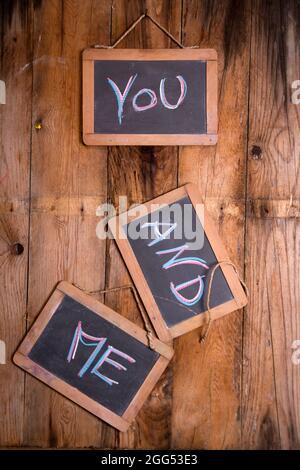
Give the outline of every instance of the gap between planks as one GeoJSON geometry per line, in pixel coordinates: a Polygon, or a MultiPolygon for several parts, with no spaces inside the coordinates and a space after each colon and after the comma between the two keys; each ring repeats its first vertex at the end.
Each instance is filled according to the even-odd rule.
{"type": "MultiPolygon", "coordinates": [[[[54,215],[89,215],[96,216],[96,210],[101,204],[106,202],[106,195],[100,195],[98,196],[68,197],[43,197],[31,199],[31,213],[50,213],[54,215]]],[[[260,219],[275,218],[300,218],[300,199],[257,199],[248,199],[246,202],[246,209],[247,217],[260,219]]],[[[245,202],[244,199],[222,198],[208,198],[205,199],[205,205],[215,218],[227,216],[237,217],[241,217],[245,202]]],[[[14,198],[12,199],[0,198],[0,214],[23,214],[27,213],[29,205],[29,199],[22,199],[14,198]]]]}

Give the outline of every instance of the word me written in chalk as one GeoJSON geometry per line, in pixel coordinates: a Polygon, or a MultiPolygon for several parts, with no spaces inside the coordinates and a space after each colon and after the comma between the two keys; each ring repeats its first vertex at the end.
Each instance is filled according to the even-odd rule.
{"type": "Polygon", "coordinates": [[[91,336],[83,331],[81,321],[79,321],[74,333],[73,339],[68,353],[67,360],[69,363],[75,359],[76,353],[80,342],[84,346],[93,348],[92,352],[86,361],[82,366],[78,373],[78,377],[82,378],[89,369],[91,374],[95,374],[98,378],[102,380],[110,386],[120,384],[116,381],[99,372],[99,369],[106,363],[114,367],[120,371],[126,371],[127,369],[124,365],[111,358],[111,353],[122,358],[130,363],[136,363],[135,359],[110,345],[107,344],[107,338],[91,336]],[[98,360],[94,363],[97,357],[98,355],[98,360]]]}

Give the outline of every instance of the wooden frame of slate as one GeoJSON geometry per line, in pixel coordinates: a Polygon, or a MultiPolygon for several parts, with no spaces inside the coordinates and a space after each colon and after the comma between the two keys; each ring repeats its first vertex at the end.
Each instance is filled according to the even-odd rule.
{"type": "MultiPolygon", "coordinates": [[[[204,228],[204,236],[206,240],[204,247],[210,260],[207,269],[211,269],[213,265],[222,260],[229,260],[225,247],[219,237],[213,222],[205,209],[197,187],[191,183],[181,187],[120,215],[110,219],[109,226],[131,275],[135,285],[138,290],[149,316],[159,338],[164,341],[168,341],[201,326],[208,321],[204,294],[203,299],[202,310],[194,311],[184,306],[180,305],[179,317],[172,324],[172,316],[177,315],[176,310],[179,304],[171,294],[169,277],[166,284],[167,289],[161,291],[165,276],[170,272],[175,273],[181,271],[185,276],[181,279],[177,279],[178,288],[183,280],[189,279],[185,272],[186,267],[185,263],[172,262],[178,255],[182,257],[180,252],[170,261],[173,254],[166,255],[167,251],[159,251],[160,242],[151,247],[147,244],[150,240],[140,241],[139,256],[135,248],[136,241],[128,239],[125,229],[124,219],[128,225],[144,220],[156,211],[159,212],[158,206],[169,206],[180,201],[191,203],[196,217],[204,228]],[[161,264],[167,260],[163,270],[157,270],[157,263],[161,264]],[[162,292],[161,296],[156,294],[162,292]],[[143,261],[139,262],[138,257],[143,261]],[[120,217],[124,217],[122,222],[120,217]],[[152,257],[152,261],[148,259],[152,257]]],[[[233,267],[224,263],[218,269],[212,283],[211,318],[213,320],[221,317],[246,305],[247,299],[243,288],[233,267]],[[216,301],[214,306],[213,296],[224,296],[225,302],[216,301]]],[[[163,240],[164,248],[168,248],[167,241],[163,240]]],[[[172,254],[177,251],[173,246],[172,254]]],[[[182,239],[178,243],[182,245],[182,239]]],[[[187,256],[187,251],[183,255],[187,256]]]]}
{"type": "Polygon", "coordinates": [[[212,49],[161,49],[157,50],[137,49],[93,49],[83,51],[83,140],[86,145],[213,145],[217,142],[217,89],[218,85],[217,66],[217,52],[212,49]],[[194,80],[181,80],[184,73],[197,78],[194,80]],[[137,97],[135,109],[143,112],[134,112],[134,97],[141,91],[137,97]],[[117,113],[121,102],[122,108],[119,118],[117,113]],[[178,92],[181,88],[182,101],[178,98],[178,92]],[[173,79],[174,75],[180,81],[180,85],[173,79]],[[172,99],[167,100],[166,96],[169,92],[172,99]],[[95,87],[95,79],[100,86],[95,87]],[[148,66],[150,61],[152,69],[148,66]]]}
{"type": "MultiPolygon", "coordinates": [[[[58,285],[12,359],[20,367],[82,407],[121,431],[126,431],[145,401],[174,354],[172,348],[153,337],[153,350],[148,347],[148,341],[145,331],[111,309],[67,282],[62,281],[58,285]],[[117,393],[128,401],[123,411],[114,411],[115,404],[101,404],[98,400],[109,401],[109,394],[116,393],[112,391],[118,382],[107,383],[110,379],[102,375],[88,374],[83,378],[90,381],[98,399],[93,398],[78,388],[70,384],[70,380],[83,380],[78,378],[78,365],[73,366],[75,361],[68,364],[66,357],[67,347],[60,358],[58,352],[48,347],[54,340],[59,345],[66,342],[68,330],[77,319],[77,314],[85,317],[85,329],[91,330],[96,321],[111,337],[117,334],[122,335],[123,341],[120,347],[124,350],[134,348],[140,361],[128,362],[129,356],[115,349],[115,354],[113,359],[106,358],[106,365],[109,369],[109,375],[126,376],[132,367],[136,366],[138,382],[137,391],[134,390],[136,377],[130,377],[128,386],[124,387],[117,393]],[[65,381],[68,376],[67,367],[74,366],[76,378],[65,381]],[[57,367],[58,362],[62,363],[62,371],[57,376],[52,370],[57,367]],[[104,390],[103,397],[98,396],[100,388],[104,390]],[[106,381],[99,379],[104,377],[106,381]]],[[[85,333],[81,330],[80,342],[87,346],[95,346],[95,344],[86,344],[89,338],[98,339],[85,333]]],[[[77,352],[88,349],[83,346],[77,342],[77,347],[73,351],[77,352]]],[[[76,335],[72,331],[69,339],[73,337],[73,342],[76,335]]],[[[97,359],[94,353],[93,359],[97,359]]],[[[112,347],[108,346],[107,351],[112,347]]]]}

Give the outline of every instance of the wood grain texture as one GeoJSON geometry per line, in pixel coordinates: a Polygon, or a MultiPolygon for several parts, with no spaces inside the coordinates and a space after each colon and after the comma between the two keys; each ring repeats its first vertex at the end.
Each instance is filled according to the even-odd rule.
{"type": "MultiPolygon", "coordinates": [[[[245,156],[247,141],[247,121],[250,31],[249,17],[250,13],[250,2],[239,2],[223,1],[221,9],[218,1],[185,1],[183,12],[182,37],[185,45],[197,45],[201,47],[211,47],[217,50],[219,67],[219,126],[218,143],[216,147],[194,149],[187,147],[180,149],[179,170],[179,183],[194,182],[198,187],[204,199],[213,197],[218,208],[212,214],[218,223],[220,235],[229,250],[229,256],[243,272],[244,200],[245,192],[244,183],[246,167],[245,156]]],[[[198,330],[178,339],[175,349],[174,383],[172,413],[172,447],[219,449],[238,448],[241,444],[240,400],[242,345],[242,312],[238,311],[214,322],[205,344],[200,344],[200,334],[198,330]],[[184,420],[181,416],[189,416],[189,420],[184,420]]]]}
{"type": "Polygon", "coordinates": [[[1,203],[0,216],[0,316],[0,339],[6,343],[6,364],[0,365],[0,446],[17,446],[22,444],[24,405],[24,374],[13,366],[11,357],[25,331],[26,325],[26,313],[28,248],[29,208],[30,142],[31,113],[32,70],[30,66],[32,53],[31,46],[32,13],[30,6],[11,1],[9,8],[5,9],[2,3],[0,8],[1,26],[1,78],[6,84],[6,105],[0,105],[0,139],[1,145],[0,168],[0,199],[1,203]],[[22,245],[16,250],[15,243],[22,245]]]}
{"type": "Polygon", "coordinates": [[[255,0],[253,4],[252,19],[249,117],[248,170],[248,198],[255,201],[254,207],[259,205],[257,201],[264,199],[273,199],[273,203],[262,204],[259,211],[264,217],[248,217],[246,242],[247,250],[247,278],[251,294],[250,304],[245,318],[244,341],[243,396],[243,447],[248,448],[300,448],[299,391],[300,369],[292,363],[292,342],[300,337],[299,310],[299,220],[295,218],[296,201],[299,196],[299,152],[300,108],[291,103],[291,84],[300,74],[299,56],[300,50],[300,7],[298,2],[266,2],[255,0]]]}
{"type": "MultiPolygon", "coordinates": [[[[31,213],[31,237],[29,266],[30,274],[28,298],[29,302],[28,312],[31,324],[58,280],[64,279],[75,283],[88,290],[103,289],[104,279],[105,241],[98,240],[95,233],[97,224],[96,207],[106,199],[106,149],[88,149],[81,143],[81,53],[88,43],[108,40],[108,18],[110,14],[110,2],[56,1],[38,3],[34,12],[33,109],[33,124],[37,121],[41,122],[43,128],[32,131],[32,160],[31,191],[34,202],[31,213]],[[74,213],[74,198],[80,202],[80,212],[74,213]],[[44,211],[45,197],[52,201],[50,207],[44,211]]],[[[100,445],[102,428],[101,422],[34,379],[28,376],[26,382],[26,429],[23,444],[37,446],[79,447],[100,445]]]]}

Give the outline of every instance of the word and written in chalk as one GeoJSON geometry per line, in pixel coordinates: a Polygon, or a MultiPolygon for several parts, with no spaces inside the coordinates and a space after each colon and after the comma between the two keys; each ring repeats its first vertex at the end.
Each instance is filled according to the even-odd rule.
{"type": "MultiPolygon", "coordinates": [[[[139,75],[137,74],[130,76],[130,77],[123,92],[115,81],[108,77],[107,80],[113,92],[117,102],[117,118],[120,125],[122,124],[124,107],[125,103],[134,83],[139,75]]],[[[148,110],[157,106],[158,101],[156,92],[152,89],[148,88],[142,88],[132,97],[132,107],[135,112],[142,112],[148,110]],[[142,105],[140,101],[142,96],[148,98],[148,103],[142,105]]],[[[183,103],[187,93],[187,84],[185,80],[181,75],[177,75],[176,78],[178,80],[180,88],[180,94],[176,103],[170,103],[166,96],[166,78],[162,78],[160,81],[159,92],[161,103],[166,109],[175,110],[183,103]]]]}
{"type": "MultiPolygon", "coordinates": [[[[205,275],[199,275],[194,278],[176,285],[172,282],[170,282],[170,289],[176,300],[186,306],[190,307],[199,302],[203,295],[204,291],[204,281],[205,275]],[[185,289],[194,285],[198,286],[197,290],[194,296],[190,298],[186,297],[183,293],[185,289]]],[[[176,254],[162,265],[162,269],[166,270],[185,265],[194,265],[209,270],[209,266],[205,260],[198,257],[190,256],[182,256],[189,247],[188,243],[184,244],[174,248],[155,251],[156,255],[176,254]]],[[[148,243],[149,247],[153,246],[166,239],[177,227],[177,223],[162,223],[155,221],[157,222],[144,223],[141,227],[142,229],[152,227],[155,238],[148,243]]]]}
{"type": "Polygon", "coordinates": [[[99,378],[111,386],[114,384],[118,385],[119,383],[103,374],[98,370],[106,363],[114,367],[120,371],[126,371],[127,369],[124,365],[111,358],[111,354],[114,354],[131,363],[136,363],[135,359],[110,345],[107,344],[107,337],[97,337],[89,335],[83,331],[81,321],[79,321],[75,330],[71,345],[68,353],[67,360],[69,363],[75,358],[79,343],[87,347],[93,348],[92,352],[77,374],[81,379],[90,368],[90,374],[94,374],[99,378]],[[92,368],[92,365],[96,359],[98,355],[98,359],[92,368]]]}

